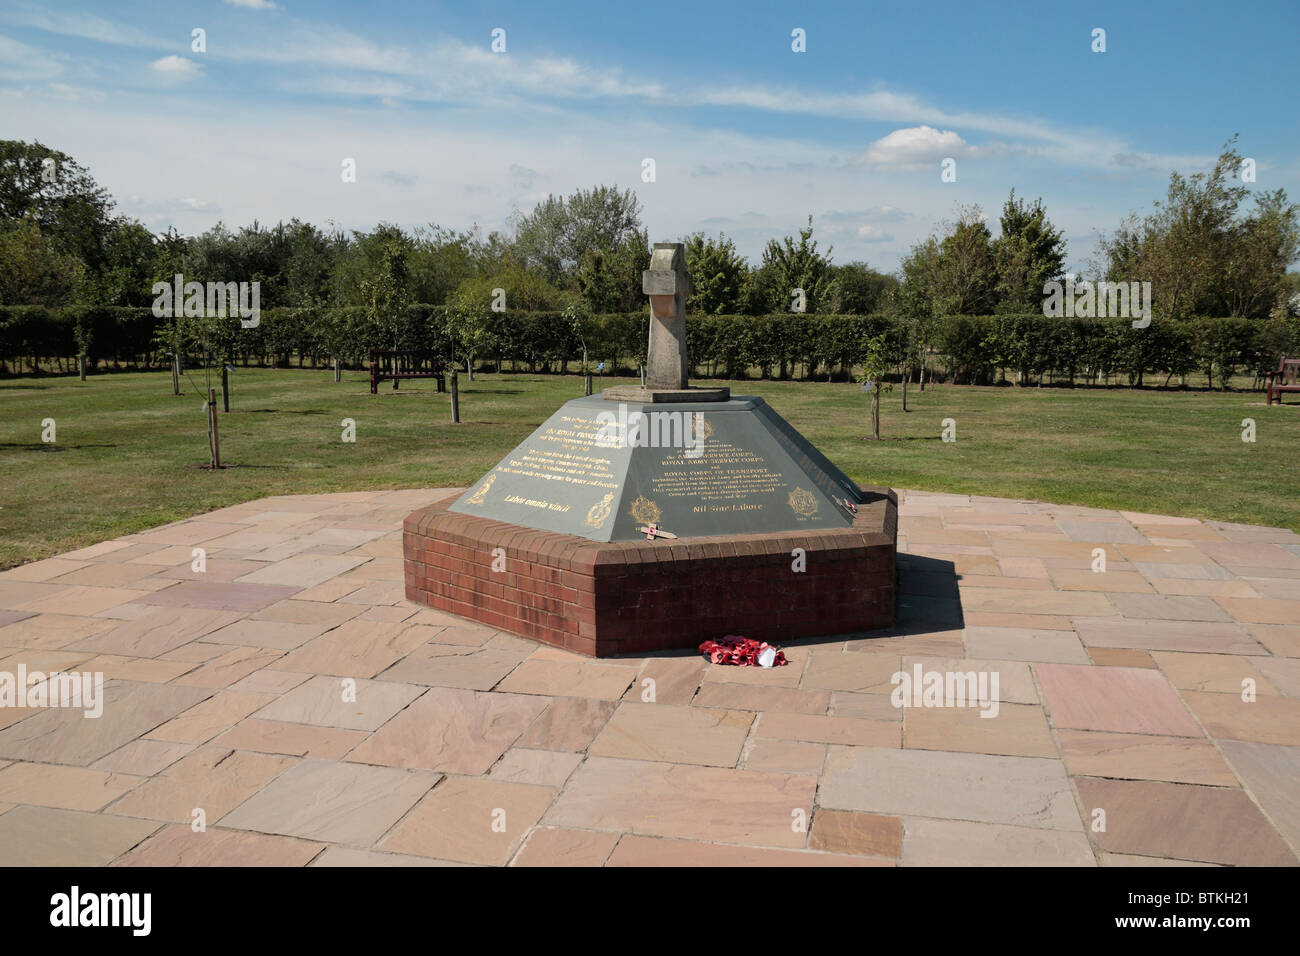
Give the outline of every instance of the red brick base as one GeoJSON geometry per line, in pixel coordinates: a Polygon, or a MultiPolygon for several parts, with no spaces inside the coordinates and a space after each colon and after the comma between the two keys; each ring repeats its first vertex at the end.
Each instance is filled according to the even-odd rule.
{"type": "Polygon", "coordinates": [[[732,633],[778,644],[789,639],[887,628],[893,624],[897,499],[892,489],[867,487],[862,490],[879,497],[861,506],[853,527],[835,530],[603,543],[447,511],[456,495],[413,513],[405,519],[403,545],[407,599],[584,655],[600,657],[688,647],[732,633]],[[805,571],[793,571],[794,548],[805,549],[805,571]]]}

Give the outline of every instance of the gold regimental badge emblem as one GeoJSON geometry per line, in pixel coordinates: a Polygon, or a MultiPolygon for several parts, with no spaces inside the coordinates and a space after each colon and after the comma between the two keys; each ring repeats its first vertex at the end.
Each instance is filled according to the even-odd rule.
{"type": "Polygon", "coordinates": [[[608,519],[612,509],[611,503],[614,497],[612,493],[607,493],[600,501],[592,506],[587,513],[584,524],[597,529],[608,519]]]}
{"type": "Polygon", "coordinates": [[[658,523],[661,517],[661,509],[652,501],[639,496],[632,503],[629,510],[630,515],[639,522],[646,525],[658,523]]]}
{"type": "Polygon", "coordinates": [[[688,428],[693,440],[702,442],[708,440],[714,433],[714,428],[705,416],[701,413],[696,413],[688,416],[688,428]],[[696,427],[698,422],[699,428],[697,433],[696,427]]]}
{"type": "Polygon", "coordinates": [[[496,475],[492,473],[487,478],[474,494],[466,500],[466,504],[481,505],[484,503],[485,498],[495,479],[496,475]]]}
{"type": "Polygon", "coordinates": [[[807,517],[814,515],[818,508],[818,503],[814,495],[808,490],[801,488],[797,488],[789,494],[788,502],[790,507],[796,514],[807,517]]]}

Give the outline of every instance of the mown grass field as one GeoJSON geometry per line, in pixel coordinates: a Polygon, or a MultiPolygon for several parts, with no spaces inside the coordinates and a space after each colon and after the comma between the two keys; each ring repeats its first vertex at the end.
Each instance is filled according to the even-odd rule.
{"type": "MultiPolygon", "coordinates": [[[[364,373],[347,373],[337,385],[328,371],[238,369],[232,378],[232,408],[220,421],[223,462],[237,466],[213,473],[200,467],[208,461],[201,372],[191,374],[180,397],[173,396],[168,374],[142,373],[0,381],[0,569],[265,495],[471,484],[564,401],[582,394],[578,376],[479,375],[473,384],[461,376],[462,425],[451,425],[448,396],[435,394],[432,382],[408,382],[394,395],[388,382],[372,397],[364,373]],[[55,419],[57,442],[42,443],[42,419],[55,419]],[[356,420],[356,443],[341,441],[344,418],[356,420]]],[[[1300,528],[1300,399],[1285,407],[1265,407],[1260,392],[1237,393],[940,386],[909,390],[906,415],[898,386],[883,396],[882,442],[866,440],[868,396],[853,384],[739,381],[732,392],[760,395],[857,481],[897,487],[1001,496],[1300,528]],[[956,420],[956,443],[940,441],[944,418],[956,420]],[[1242,442],[1244,418],[1256,420],[1256,442],[1242,442]]],[[[605,378],[604,386],[632,380],[605,378]]]]}

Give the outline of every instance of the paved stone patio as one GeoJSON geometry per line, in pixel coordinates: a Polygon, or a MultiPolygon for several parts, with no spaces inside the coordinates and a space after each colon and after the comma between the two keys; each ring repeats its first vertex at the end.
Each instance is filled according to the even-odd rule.
{"type": "Polygon", "coordinates": [[[1158,863],[1296,865],[1300,838],[1300,537],[1286,530],[977,497],[912,492],[901,495],[899,623],[889,634],[800,641],[786,647],[791,666],[770,670],[712,666],[689,654],[591,661],[405,602],[399,529],[405,515],[451,491],[424,490],[265,498],[0,573],[0,669],[102,671],[106,702],[98,720],[68,708],[0,708],[0,865],[523,865],[1142,865],[1158,863]],[[920,664],[925,671],[980,671],[999,676],[997,717],[970,707],[893,707],[890,676],[920,664]],[[193,548],[206,550],[206,571],[191,571],[193,548]],[[207,832],[190,826],[201,808],[207,832]]]}

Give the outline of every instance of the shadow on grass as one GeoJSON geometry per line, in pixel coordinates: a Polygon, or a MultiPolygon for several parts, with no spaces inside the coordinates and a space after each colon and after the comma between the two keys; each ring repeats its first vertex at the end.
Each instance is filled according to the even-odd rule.
{"type": "Polygon", "coordinates": [[[0,443],[0,449],[6,449],[49,452],[59,452],[71,450],[80,450],[98,448],[118,448],[115,443],[78,444],[70,445],[62,443],[0,443]]]}

